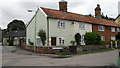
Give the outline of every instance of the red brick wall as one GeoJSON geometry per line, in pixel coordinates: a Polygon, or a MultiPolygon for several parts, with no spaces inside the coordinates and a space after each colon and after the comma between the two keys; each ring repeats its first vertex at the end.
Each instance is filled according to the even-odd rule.
{"type": "Polygon", "coordinates": [[[112,35],[113,37],[116,36],[118,34],[117,29],[118,28],[115,28],[115,32],[111,32],[111,27],[107,26],[104,26],[104,31],[98,31],[98,25],[94,25],[92,26],[93,32],[96,32],[100,34],[100,35],[105,37],[105,43],[109,43],[111,39],[112,35]]]}
{"type": "MultiPolygon", "coordinates": [[[[60,52],[60,50],[53,50],[52,47],[48,47],[36,46],[36,52],[43,53],[55,53],[55,54],[60,52]]],[[[21,48],[28,50],[30,50],[34,51],[34,46],[33,45],[29,46],[31,45],[27,45],[24,43],[22,43],[21,48]]]]}

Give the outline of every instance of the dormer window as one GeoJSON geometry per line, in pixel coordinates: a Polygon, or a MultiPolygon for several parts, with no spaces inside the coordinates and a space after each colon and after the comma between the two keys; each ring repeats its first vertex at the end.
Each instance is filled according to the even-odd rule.
{"type": "Polygon", "coordinates": [[[57,22],[58,26],[59,27],[65,27],[65,21],[63,20],[58,20],[58,24],[57,22]]]}
{"type": "Polygon", "coordinates": [[[104,31],[104,26],[100,25],[98,25],[98,31],[104,31]]]}

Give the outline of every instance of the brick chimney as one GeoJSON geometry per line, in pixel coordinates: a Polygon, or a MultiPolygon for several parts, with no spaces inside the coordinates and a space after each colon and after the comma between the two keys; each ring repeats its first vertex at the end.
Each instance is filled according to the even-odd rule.
{"type": "Polygon", "coordinates": [[[63,0],[61,0],[59,3],[59,10],[65,12],[67,12],[67,1],[63,0]]]}
{"type": "Polygon", "coordinates": [[[99,4],[97,4],[97,7],[95,9],[95,17],[99,19],[101,19],[101,9],[99,4]]]}

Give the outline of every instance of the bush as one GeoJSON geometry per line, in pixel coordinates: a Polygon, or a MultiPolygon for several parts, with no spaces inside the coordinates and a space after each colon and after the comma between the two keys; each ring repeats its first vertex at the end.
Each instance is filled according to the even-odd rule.
{"type": "Polygon", "coordinates": [[[75,41],[74,42],[73,40],[69,42],[73,45],[75,45],[75,41]]]}
{"type": "Polygon", "coordinates": [[[101,45],[105,44],[105,42],[106,41],[102,40],[98,43],[101,45]]]}
{"type": "Polygon", "coordinates": [[[42,44],[45,45],[46,37],[46,33],[42,28],[40,31],[39,29],[38,35],[41,39],[42,40],[42,44]]]}
{"type": "Polygon", "coordinates": [[[86,45],[95,45],[93,44],[98,45],[100,43],[101,39],[100,35],[98,33],[94,32],[87,32],[84,37],[86,45]]]}

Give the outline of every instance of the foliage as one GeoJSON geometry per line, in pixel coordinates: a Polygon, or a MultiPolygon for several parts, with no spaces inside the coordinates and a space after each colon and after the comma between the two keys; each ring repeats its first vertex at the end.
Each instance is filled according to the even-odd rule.
{"type": "Polygon", "coordinates": [[[106,16],[102,13],[101,17],[103,18],[101,19],[106,19],[110,20],[115,21],[115,19],[107,16],[106,14],[106,16]]]}
{"type": "Polygon", "coordinates": [[[28,41],[30,45],[33,45],[33,42],[30,41],[30,38],[28,41]]]}
{"type": "Polygon", "coordinates": [[[100,35],[98,33],[94,32],[87,32],[84,37],[84,38],[86,45],[90,45],[94,44],[98,45],[100,43],[101,39],[100,35]]]}
{"type": "Polygon", "coordinates": [[[75,40],[77,45],[80,45],[81,40],[81,36],[78,32],[75,36],[75,40]]]}
{"type": "Polygon", "coordinates": [[[93,15],[91,14],[87,15],[93,17],[93,15]]]}
{"type": "Polygon", "coordinates": [[[101,45],[105,44],[105,42],[106,41],[102,40],[98,43],[101,45]]]}
{"type": "Polygon", "coordinates": [[[23,21],[15,19],[16,20],[14,20],[7,25],[7,29],[8,31],[11,30],[24,30],[25,29],[25,25],[23,21]]]}
{"type": "MultiPolygon", "coordinates": [[[[103,19],[105,19],[115,21],[115,19],[107,16],[108,15],[104,15],[102,12],[101,17],[103,19]]],[[[95,17],[91,14],[87,15],[93,17],[95,17]]]]}
{"type": "Polygon", "coordinates": [[[7,33],[7,29],[2,29],[2,38],[4,38],[5,37],[7,33]]]}
{"type": "Polygon", "coordinates": [[[66,51],[67,52],[63,52],[57,54],[59,55],[71,55],[71,53],[66,51]]]}
{"type": "Polygon", "coordinates": [[[73,45],[75,45],[75,41],[74,42],[73,40],[69,42],[73,45]]]}
{"type": "Polygon", "coordinates": [[[9,46],[13,46],[14,44],[13,45],[14,39],[13,38],[6,41],[9,43],[9,46]]]}
{"type": "Polygon", "coordinates": [[[40,31],[39,29],[38,36],[41,38],[43,45],[45,45],[46,37],[46,33],[42,28],[40,31]]]}

